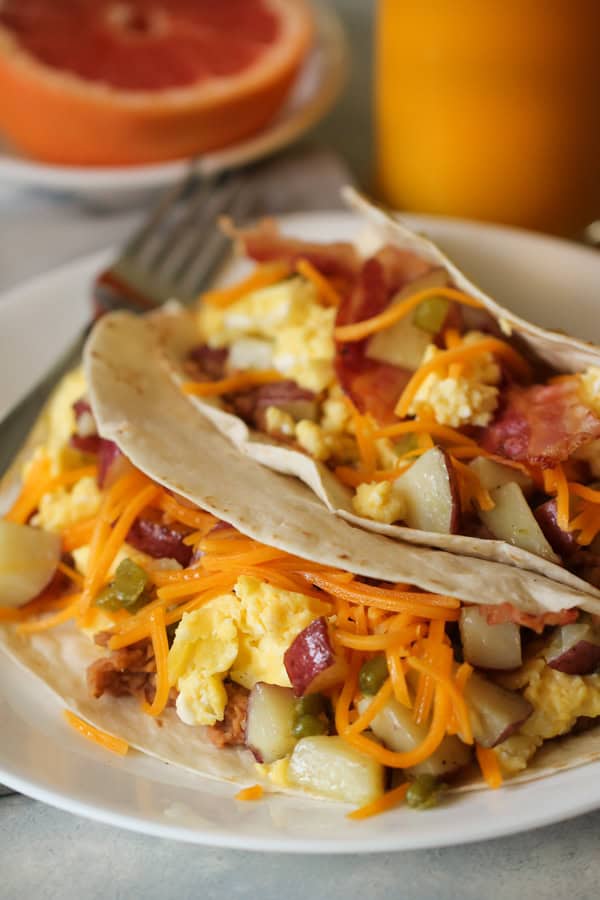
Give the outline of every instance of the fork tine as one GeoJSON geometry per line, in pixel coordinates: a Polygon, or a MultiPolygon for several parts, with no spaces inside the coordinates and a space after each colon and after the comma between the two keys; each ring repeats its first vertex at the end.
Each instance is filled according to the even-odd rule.
{"type": "MultiPolygon", "coordinates": [[[[211,277],[223,258],[224,252],[230,244],[230,238],[217,228],[209,234],[209,238],[201,243],[199,241],[188,256],[185,268],[179,273],[179,283],[183,296],[196,297],[204,283],[211,277]]],[[[255,207],[256,197],[254,190],[250,189],[250,185],[245,185],[239,190],[227,211],[234,220],[242,221],[252,213],[255,207]]]]}
{"type": "Polygon", "coordinates": [[[155,233],[160,230],[163,223],[184,195],[188,190],[195,177],[194,170],[190,169],[186,177],[179,181],[171,189],[164,193],[150,217],[146,219],[141,227],[136,231],[125,245],[121,253],[121,258],[132,258],[142,253],[144,248],[155,233]]]}
{"type": "Polygon", "coordinates": [[[212,188],[208,193],[200,192],[189,205],[180,219],[170,231],[169,235],[164,238],[159,252],[154,259],[151,268],[152,273],[162,281],[176,279],[187,259],[191,243],[195,244],[198,239],[206,239],[207,232],[213,228],[217,216],[230,206],[244,183],[244,179],[239,176],[225,177],[217,186],[212,188]]]}

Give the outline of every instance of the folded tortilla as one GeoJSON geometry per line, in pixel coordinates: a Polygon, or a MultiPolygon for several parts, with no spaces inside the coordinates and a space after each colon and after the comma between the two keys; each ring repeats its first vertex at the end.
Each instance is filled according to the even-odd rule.
{"type": "MultiPolygon", "coordinates": [[[[552,578],[564,586],[600,597],[600,590],[558,564],[500,540],[424,531],[399,525],[389,525],[359,516],[352,509],[353,492],[342,484],[326,466],[303,453],[249,428],[241,418],[220,408],[218,403],[188,394],[187,399],[205,414],[213,423],[242,453],[278,472],[294,475],[310,487],[329,509],[347,521],[362,528],[410,543],[449,551],[461,555],[510,565],[552,578]]],[[[515,333],[536,357],[561,372],[577,372],[600,364],[600,349],[577,339],[543,329],[526,321],[500,305],[474,284],[427,238],[411,231],[397,218],[372,205],[351,188],[343,192],[348,205],[364,218],[365,228],[358,241],[360,248],[371,254],[388,244],[413,252],[432,266],[445,269],[456,287],[480,301],[485,309],[496,319],[504,333],[515,333]]],[[[188,379],[182,364],[196,342],[196,328],[192,314],[174,306],[150,319],[156,329],[162,363],[168,367],[175,382],[180,385],[188,379]]]]}
{"type": "MultiPolygon", "coordinates": [[[[446,593],[477,604],[501,604],[508,599],[524,611],[537,614],[576,606],[600,615],[600,599],[535,574],[491,561],[480,561],[387,538],[358,528],[335,516],[297,479],[282,476],[242,455],[201,411],[192,407],[164,368],[154,365],[161,336],[154,323],[125,313],[105,317],[95,328],[86,349],[85,368],[93,410],[102,436],[115,441],[136,467],[153,479],[255,539],[311,560],[382,580],[410,582],[426,590],[446,593]]],[[[127,741],[134,748],[207,777],[236,783],[261,782],[267,790],[281,790],[257,772],[253,755],[246,749],[216,749],[203,728],[186,726],[170,708],[160,715],[161,728],[131,697],[91,699],[86,682],[86,667],[104,653],[84,634],[68,624],[56,629],[23,636],[8,627],[0,628],[0,645],[16,663],[44,681],[66,706],[97,727],[127,741]]],[[[599,725],[592,730],[545,743],[526,770],[510,781],[527,781],[600,758],[599,725]]],[[[483,786],[480,777],[468,771],[455,786],[458,791],[483,786]]],[[[42,416],[27,450],[44,441],[45,424],[42,416]]],[[[14,485],[16,471],[10,471],[2,488],[14,485]]]]}

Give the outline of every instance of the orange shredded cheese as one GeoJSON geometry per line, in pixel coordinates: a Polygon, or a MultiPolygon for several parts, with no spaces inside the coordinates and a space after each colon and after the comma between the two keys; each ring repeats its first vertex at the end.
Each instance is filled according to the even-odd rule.
{"type": "Polygon", "coordinates": [[[69,553],[76,549],[89,543],[91,540],[96,520],[95,516],[82,520],[71,525],[64,529],[61,534],[62,546],[64,552],[69,553]]]}
{"type": "Polygon", "coordinates": [[[600,491],[590,488],[574,482],[569,482],[568,485],[569,492],[574,494],[592,504],[600,504],[600,491]]]}
{"type": "Polygon", "coordinates": [[[451,704],[448,692],[444,686],[438,684],[435,691],[433,714],[428,732],[422,743],[409,752],[397,752],[391,751],[377,744],[361,734],[343,732],[342,736],[347,742],[376,759],[384,765],[394,768],[409,768],[422,762],[434,753],[441,743],[446,733],[451,714],[451,704]]]}
{"type": "Polygon", "coordinates": [[[392,695],[393,687],[390,679],[388,678],[381,687],[367,708],[349,727],[347,733],[357,733],[365,730],[376,716],[383,708],[392,695]]]}
{"type": "MultiPolygon", "coordinates": [[[[335,639],[341,646],[366,652],[375,652],[398,647],[416,640],[422,634],[422,626],[412,625],[400,630],[377,634],[369,634],[365,633],[355,634],[336,629],[335,639]]],[[[364,607],[359,608],[364,611],[364,607]]]]}
{"type": "Polygon", "coordinates": [[[52,615],[45,616],[44,618],[31,621],[22,621],[16,628],[17,632],[21,634],[29,634],[51,629],[73,618],[79,613],[81,606],[81,594],[73,594],[66,597],[67,605],[52,615]]]}
{"type": "Polygon", "coordinates": [[[358,323],[337,327],[334,331],[334,336],[337,341],[344,342],[356,342],[393,325],[417,307],[422,301],[432,297],[441,297],[459,302],[464,305],[477,308],[482,306],[481,302],[454,288],[439,287],[441,288],[431,288],[420,291],[403,301],[390,306],[383,312],[373,317],[358,323]]]}
{"type": "MultiPolygon", "coordinates": [[[[406,661],[408,666],[428,676],[431,680],[442,684],[448,692],[454,706],[461,734],[461,739],[468,744],[473,744],[472,730],[466,704],[460,687],[448,674],[420,659],[413,657],[408,657],[406,661]]],[[[450,651],[448,659],[451,665],[451,648],[447,647],[446,650],[450,651]]]]}
{"type": "Polygon", "coordinates": [[[461,445],[477,447],[476,442],[451,427],[437,424],[435,421],[428,420],[417,419],[403,422],[378,429],[374,434],[374,439],[383,438],[392,438],[402,436],[408,434],[424,434],[443,440],[461,445]]]}
{"type": "Polygon", "coordinates": [[[82,575],[70,566],[63,562],[59,562],[57,566],[57,570],[61,572],[65,575],[72,581],[76,584],[82,587],[84,582],[84,579],[82,575]]]}
{"type": "Polygon", "coordinates": [[[212,290],[201,295],[200,301],[221,308],[228,307],[247,294],[262,288],[268,287],[286,278],[291,274],[289,265],[284,262],[274,262],[257,267],[247,278],[237,284],[221,289],[212,290]]]}
{"type": "Polygon", "coordinates": [[[495,504],[488,490],[482,487],[480,480],[475,471],[471,469],[450,455],[451,463],[458,477],[462,511],[467,512],[471,510],[474,502],[484,511],[493,509],[495,504]]]}
{"type": "Polygon", "coordinates": [[[260,800],[263,797],[264,791],[263,787],[259,783],[241,790],[235,795],[234,799],[243,802],[248,802],[260,800]]]}
{"type": "Polygon", "coordinates": [[[285,380],[285,376],[276,370],[269,370],[259,371],[249,370],[249,371],[237,373],[225,378],[216,381],[198,382],[191,381],[183,383],[181,387],[183,393],[200,397],[211,397],[250,389],[259,386],[285,380]]]}
{"type": "Polygon", "coordinates": [[[309,260],[304,259],[300,259],[295,266],[297,272],[305,278],[313,283],[316,288],[320,298],[326,305],[336,307],[341,304],[341,296],[329,280],[319,272],[309,260]]]}
{"type": "Polygon", "coordinates": [[[99,745],[105,749],[122,756],[127,754],[129,747],[128,742],[123,739],[115,737],[105,732],[86,722],[69,710],[64,709],[64,714],[65,718],[69,724],[85,738],[99,745]]]}
{"type": "Polygon", "coordinates": [[[475,745],[476,755],[482,774],[486,782],[491,789],[497,789],[502,785],[503,780],[497,756],[494,750],[490,748],[485,748],[478,744],[475,745]]]}
{"type": "Polygon", "coordinates": [[[520,354],[504,341],[491,337],[487,337],[466,346],[439,352],[433,359],[419,367],[412,377],[402,394],[394,411],[400,418],[404,418],[408,415],[411,404],[419,388],[428,375],[434,372],[442,370],[454,362],[465,362],[484,353],[491,353],[503,358],[516,374],[527,379],[531,372],[530,366],[520,354]]]}
{"type": "Polygon", "coordinates": [[[547,493],[554,493],[556,497],[557,525],[564,531],[569,531],[569,486],[561,464],[559,462],[554,468],[543,470],[543,476],[544,488],[547,493]]]}
{"type": "Polygon", "coordinates": [[[133,495],[128,501],[104,544],[99,534],[106,531],[102,526],[106,524],[100,516],[99,529],[94,535],[90,549],[90,558],[88,571],[85,577],[82,605],[85,609],[90,605],[106,577],[111,566],[138,515],[145,509],[160,492],[160,488],[153,484],[148,484],[133,495]]]}
{"type": "Polygon", "coordinates": [[[167,703],[169,694],[168,669],[168,655],[169,649],[165,626],[165,614],[163,609],[159,607],[152,611],[150,615],[150,625],[152,644],[156,666],[156,687],[155,696],[151,705],[146,702],[142,703],[143,711],[154,717],[159,716],[163,711],[167,703]]]}
{"type": "Polygon", "coordinates": [[[44,457],[33,463],[20,495],[4,518],[10,521],[24,524],[39,505],[43,496],[60,488],[72,485],[84,477],[97,475],[97,465],[91,465],[83,466],[68,470],[58,476],[50,477],[50,461],[44,457]]]}
{"type": "Polygon", "coordinates": [[[382,813],[398,806],[403,803],[409,786],[408,781],[395,788],[385,793],[379,798],[371,802],[348,813],[346,817],[352,820],[362,820],[382,813]]]}

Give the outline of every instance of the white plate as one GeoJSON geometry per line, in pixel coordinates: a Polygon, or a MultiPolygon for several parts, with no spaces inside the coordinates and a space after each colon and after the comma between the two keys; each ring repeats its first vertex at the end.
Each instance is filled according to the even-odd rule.
{"type": "MultiPolygon", "coordinates": [[[[600,763],[591,764],[532,783],[461,796],[435,810],[420,814],[402,808],[360,823],[347,820],[343,806],[296,797],[272,796],[258,803],[240,803],[232,799],[238,788],[201,778],[134,753],[121,760],[84,741],[63,722],[60,703],[31,676],[26,677],[0,655],[0,781],[41,800],[78,814],[146,833],[198,843],[274,851],[329,853],[356,853],[433,847],[493,838],[568,818],[600,807],[600,763]]],[[[495,227],[442,219],[407,217],[409,223],[425,230],[502,302],[544,323],[600,342],[600,325],[597,314],[597,286],[600,282],[600,256],[595,252],[550,238],[495,227]]],[[[90,280],[108,258],[103,253],[62,268],[0,297],[0,415],[24,391],[86,317],[90,280]]],[[[341,240],[354,237],[361,223],[347,213],[289,216],[283,222],[286,232],[315,240],[341,240]]]]}
{"type": "MultiPolygon", "coordinates": [[[[248,164],[277,151],[296,140],[323,117],[335,102],[345,80],[348,54],[344,32],[336,15],[331,10],[315,8],[317,23],[317,36],[315,44],[284,107],[272,123],[256,135],[230,147],[204,155],[197,162],[198,172],[207,175],[248,164]]],[[[0,134],[0,181],[11,187],[39,188],[53,192],[74,193],[87,200],[112,206],[128,204],[152,191],[163,188],[179,180],[189,165],[188,159],[150,165],[121,167],[82,167],[45,164],[18,155],[4,143],[0,134]]]]}

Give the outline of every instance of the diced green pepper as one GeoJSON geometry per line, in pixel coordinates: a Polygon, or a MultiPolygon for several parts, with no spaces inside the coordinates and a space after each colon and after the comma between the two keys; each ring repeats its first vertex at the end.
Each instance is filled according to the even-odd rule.
{"type": "Polygon", "coordinates": [[[295,701],[295,712],[297,719],[304,715],[311,715],[315,716],[324,715],[329,716],[331,711],[331,704],[328,698],[319,693],[308,694],[300,698],[295,701]]]}
{"type": "Polygon", "coordinates": [[[296,719],[292,729],[293,736],[300,738],[324,734],[328,731],[328,727],[326,723],[322,718],[315,715],[305,714],[296,719]]]}
{"type": "Polygon", "coordinates": [[[441,329],[447,316],[449,305],[449,301],[443,297],[433,296],[422,301],[416,308],[413,314],[413,324],[417,327],[431,334],[437,334],[441,329]]]}
{"type": "Polygon", "coordinates": [[[410,808],[422,810],[431,808],[437,805],[441,794],[446,787],[446,785],[438,780],[435,776],[428,774],[421,774],[410,785],[406,794],[406,803],[410,808]]]}
{"type": "Polygon", "coordinates": [[[379,691],[389,674],[386,660],[384,655],[378,655],[366,661],[361,667],[359,674],[359,688],[363,694],[374,695],[379,691]]]}
{"type": "Polygon", "coordinates": [[[145,571],[131,559],[125,558],[117,568],[113,581],[102,590],[96,599],[96,606],[111,611],[116,611],[120,609],[125,609],[131,612],[137,611],[140,607],[146,604],[150,599],[146,592],[148,577],[145,571]]]}

